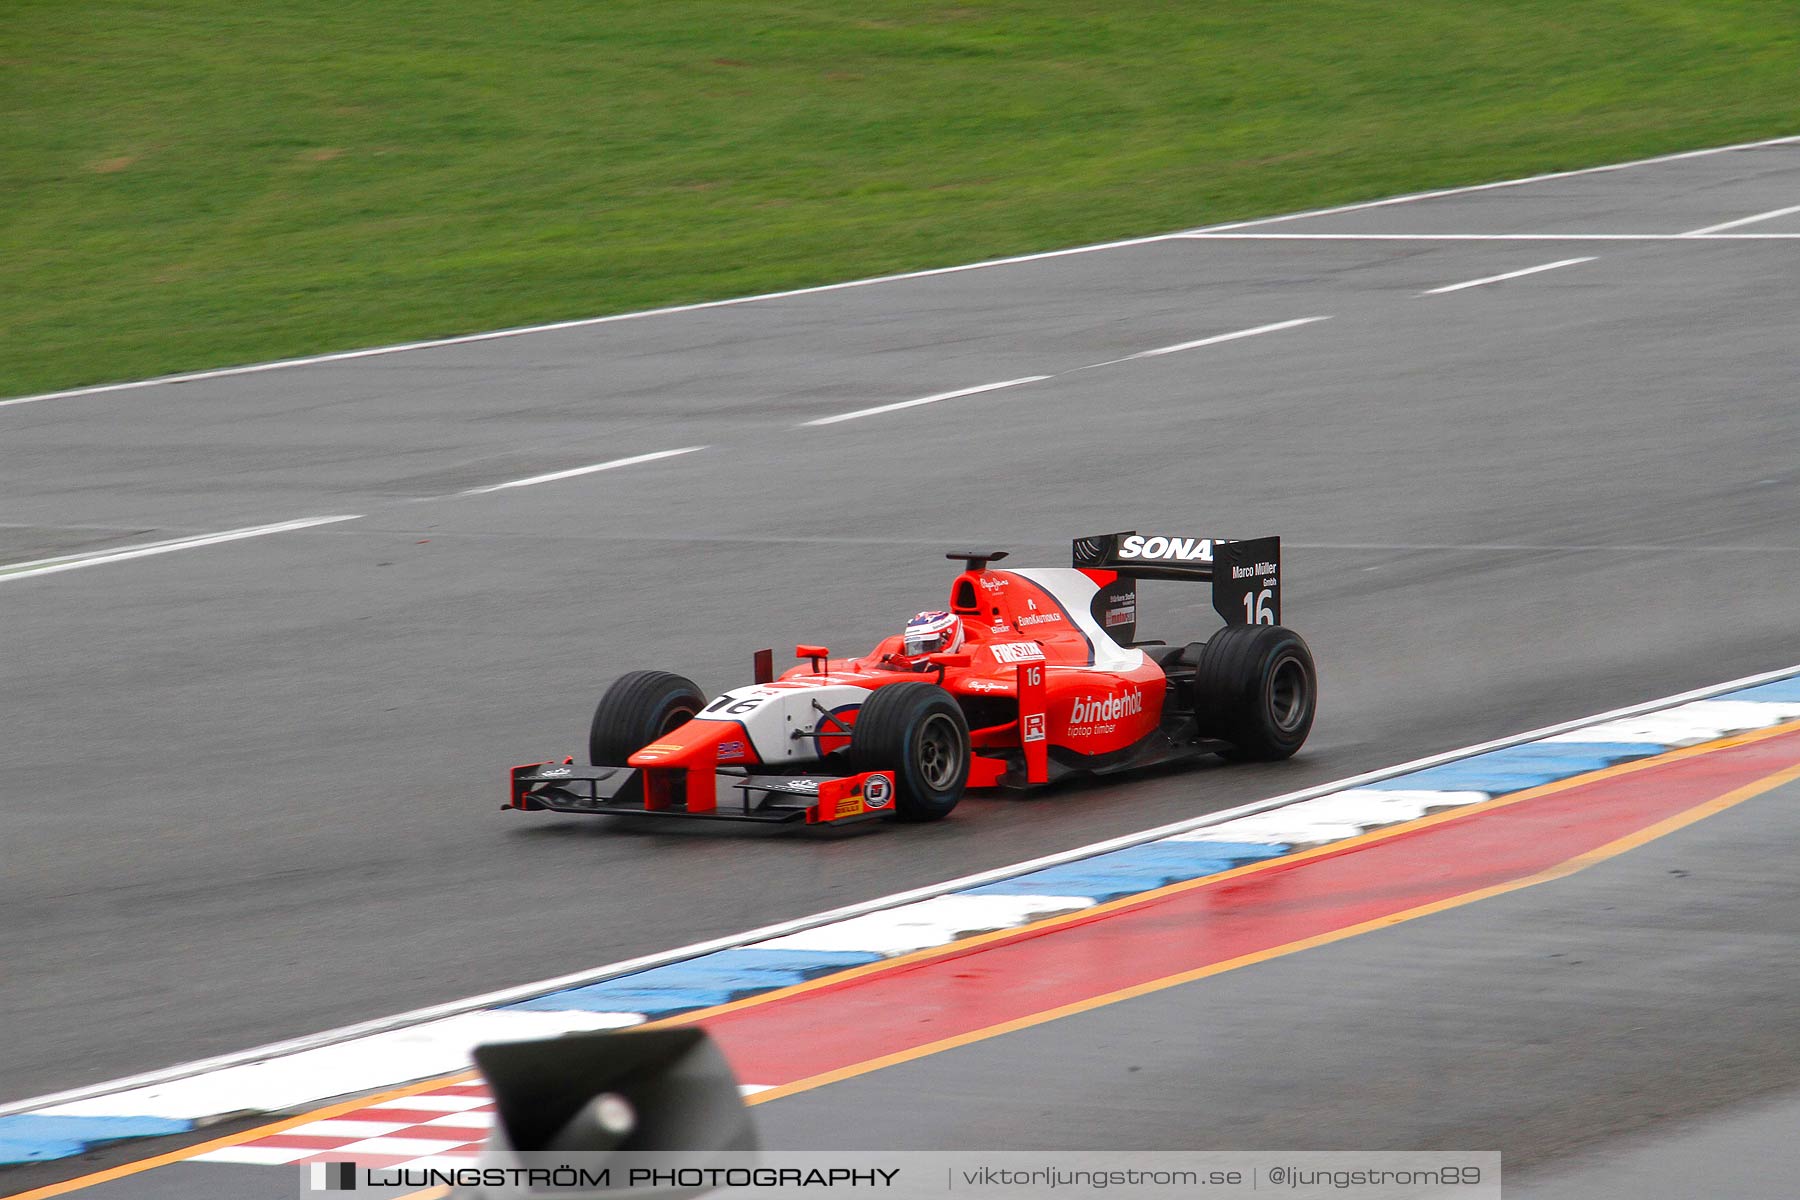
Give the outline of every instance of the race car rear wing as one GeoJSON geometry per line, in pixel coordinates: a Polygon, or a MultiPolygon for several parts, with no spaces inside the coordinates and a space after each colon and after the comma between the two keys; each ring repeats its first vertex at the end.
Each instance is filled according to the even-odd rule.
{"type": "Polygon", "coordinates": [[[1135,587],[1127,582],[1139,579],[1164,579],[1212,582],[1212,606],[1228,624],[1280,624],[1280,538],[1232,539],[1138,534],[1135,530],[1075,539],[1073,543],[1073,565],[1078,569],[1115,572],[1120,578],[1106,589],[1109,604],[1121,612],[1127,604],[1135,616],[1135,587]]]}

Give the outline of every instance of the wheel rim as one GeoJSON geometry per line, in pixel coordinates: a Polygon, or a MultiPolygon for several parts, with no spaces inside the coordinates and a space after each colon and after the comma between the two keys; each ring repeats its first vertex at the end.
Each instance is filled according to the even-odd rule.
{"type": "Polygon", "coordinates": [[[1287,656],[1278,661],[1271,673],[1268,695],[1270,715],[1276,727],[1285,733],[1297,729],[1303,720],[1306,709],[1308,686],[1305,668],[1297,657],[1287,656]]]}
{"type": "Polygon", "coordinates": [[[684,707],[678,707],[671,710],[665,717],[657,734],[658,737],[670,733],[693,718],[697,714],[695,709],[684,707]]]}
{"type": "Polygon", "coordinates": [[[961,738],[955,723],[945,714],[932,714],[921,726],[916,747],[916,761],[925,785],[934,791],[943,791],[953,784],[961,767],[961,738]]]}

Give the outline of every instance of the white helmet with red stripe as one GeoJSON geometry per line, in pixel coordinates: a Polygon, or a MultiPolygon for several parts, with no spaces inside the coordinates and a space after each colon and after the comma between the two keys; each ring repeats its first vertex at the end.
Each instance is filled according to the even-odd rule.
{"type": "Polygon", "coordinates": [[[903,634],[903,654],[909,657],[954,651],[963,645],[964,634],[960,618],[946,611],[928,611],[917,614],[907,622],[903,634]]]}

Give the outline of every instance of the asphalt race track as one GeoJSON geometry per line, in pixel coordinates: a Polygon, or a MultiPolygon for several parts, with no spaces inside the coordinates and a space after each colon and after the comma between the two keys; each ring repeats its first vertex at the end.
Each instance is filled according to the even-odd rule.
{"type": "MultiPolygon", "coordinates": [[[[1796,203],[1800,147],[1792,143],[808,295],[149,388],[53,398],[0,408],[0,564],[329,516],[357,519],[49,574],[0,571],[7,648],[0,946],[1,1097],[48,1092],[656,950],[1028,857],[1507,733],[1795,661],[1800,625],[1800,411],[1792,404],[1800,294],[1800,214],[1736,223],[1796,203]],[[1129,528],[1285,538],[1288,621],[1312,641],[1326,688],[1318,726],[1302,758],[1278,767],[1222,768],[967,803],[943,825],[812,837],[545,819],[498,812],[507,764],[581,749],[592,700],[618,671],[665,666],[715,689],[744,680],[752,649],[804,640],[858,649],[944,596],[949,548],[1012,548],[1016,562],[1064,563],[1069,536],[1129,528]],[[1036,375],[1040,380],[815,427],[804,422],[1036,375]],[[690,446],[695,452],[493,492],[464,491],[690,446]],[[1285,327],[1150,357],[1136,354],[1267,326],[1285,327]],[[1451,292],[1438,288],[1564,264],[1451,292]]],[[[1650,1118],[1587,1105],[1552,1132],[1523,1121],[1508,1152],[1531,1162],[1650,1118]]],[[[1202,590],[1149,590],[1139,630],[1176,641],[1214,624],[1202,590]]],[[[1723,1090],[1698,1081],[1656,1112],[1691,1114],[1800,1081],[1793,1062],[1773,1056],[1753,1083],[1723,1090]]],[[[1478,1088],[1444,1087],[1432,1104],[1448,1127],[1481,1128],[1490,1109],[1478,1088]]],[[[1529,925],[1530,895],[1460,919],[1529,925]]],[[[1438,984],[1479,991],[1481,963],[1460,962],[1438,984]]],[[[1332,971],[1321,950],[1278,966],[1320,980],[1332,971]]],[[[1671,1020],[1670,1037],[1703,1055],[1705,1026],[1671,1020]]],[[[1284,987],[1258,969],[1226,985],[1271,995],[1284,987]]],[[[1357,1055],[1343,1047],[1327,1061],[1347,1089],[1357,1055]]],[[[1489,989],[1487,1005],[1530,1002],[1489,989]]]]}

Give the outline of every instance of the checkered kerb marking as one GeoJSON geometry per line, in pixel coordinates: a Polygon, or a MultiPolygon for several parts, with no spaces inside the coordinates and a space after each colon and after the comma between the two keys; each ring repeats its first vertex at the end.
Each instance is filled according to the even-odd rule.
{"type": "MultiPolygon", "coordinates": [[[[332,1118],[318,1120],[195,1156],[194,1161],[260,1165],[306,1164],[351,1161],[361,1168],[445,1168],[472,1165],[495,1125],[495,1105],[485,1083],[473,1081],[445,1085],[420,1094],[377,1102],[332,1118]]],[[[745,1096],[768,1089],[766,1085],[739,1085],[745,1096]]]]}
{"type": "Polygon", "coordinates": [[[421,1094],[377,1102],[336,1117],[315,1121],[197,1156],[196,1161],[275,1165],[352,1161],[362,1168],[470,1166],[492,1130],[495,1119],[493,1102],[483,1082],[452,1083],[421,1094]]]}

